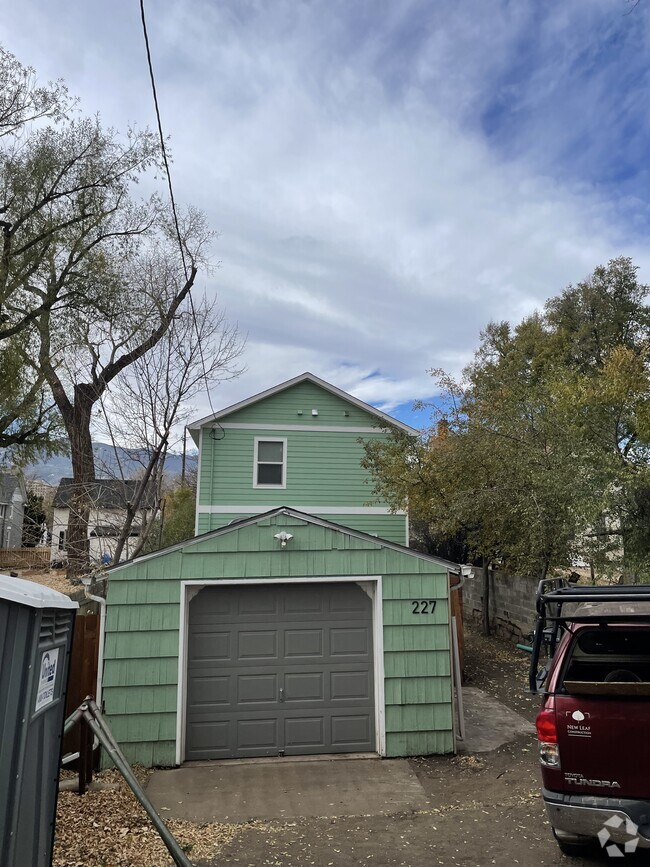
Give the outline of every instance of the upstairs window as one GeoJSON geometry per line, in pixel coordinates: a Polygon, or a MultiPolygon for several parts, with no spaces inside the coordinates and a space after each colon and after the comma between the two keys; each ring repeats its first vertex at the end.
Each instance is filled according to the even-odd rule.
{"type": "Polygon", "coordinates": [[[255,438],[255,461],[253,486],[257,488],[286,488],[286,439],[269,439],[255,438]]]}

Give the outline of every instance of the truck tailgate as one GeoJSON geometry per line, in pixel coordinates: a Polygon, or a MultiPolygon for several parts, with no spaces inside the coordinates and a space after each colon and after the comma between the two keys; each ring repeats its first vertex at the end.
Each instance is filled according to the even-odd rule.
{"type": "MultiPolygon", "coordinates": [[[[553,772],[553,778],[562,777],[564,791],[622,798],[650,798],[650,695],[573,695],[555,694],[555,705],[561,770],[553,772]]],[[[637,685],[621,684],[619,690],[624,692],[637,685]]],[[[616,684],[608,684],[612,692],[616,692],[616,684]]],[[[585,683],[580,688],[589,689],[585,683]]]]}

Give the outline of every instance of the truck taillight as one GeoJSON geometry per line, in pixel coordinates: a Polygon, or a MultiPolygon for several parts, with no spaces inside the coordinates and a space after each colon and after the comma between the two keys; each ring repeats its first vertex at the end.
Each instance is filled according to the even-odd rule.
{"type": "Polygon", "coordinates": [[[538,739],[542,742],[549,743],[557,743],[557,729],[555,711],[548,709],[544,709],[537,715],[536,722],[536,727],[538,735],[538,739]]]}
{"type": "Polygon", "coordinates": [[[536,721],[536,727],[538,735],[540,762],[547,767],[560,768],[560,760],[555,709],[542,709],[537,716],[536,721]]]}

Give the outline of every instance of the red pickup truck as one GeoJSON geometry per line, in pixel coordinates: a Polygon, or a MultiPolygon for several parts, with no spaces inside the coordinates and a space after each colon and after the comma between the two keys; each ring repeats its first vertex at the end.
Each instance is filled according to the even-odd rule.
{"type": "Polygon", "coordinates": [[[543,696],[542,707],[536,719],[543,784],[542,793],[554,835],[562,852],[575,856],[584,854],[597,845],[615,857],[650,847],[650,586],[576,587],[557,581],[540,583],[530,677],[530,690],[543,696]],[[545,650],[548,663],[540,669],[540,658],[545,650]]]}

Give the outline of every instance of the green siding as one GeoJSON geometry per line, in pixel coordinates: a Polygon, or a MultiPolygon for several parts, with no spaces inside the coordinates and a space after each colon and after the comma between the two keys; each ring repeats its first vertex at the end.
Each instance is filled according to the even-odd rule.
{"type": "MultiPolygon", "coordinates": [[[[362,440],[384,439],[388,430],[379,426],[377,417],[312,383],[303,382],[224,417],[224,427],[215,436],[211,425],[204,426],[201,441],[201,455],[198,485],[198,533],[228,525],[234,519],[250,515],[252,509],[259,513],[284,505],[290,506],[318,515],[319,507],[362,508],[370,504],[387,510],[387,504],[375,497],[368,473],[360,464],[364,454],[362,440]],[[254,488],[255,438],[264,436],[287,439],[285,488],[254,488]],[[228,514],[200,513],[200,507],[228,507],[228,514]],[[256,425],[253,429],[230,428],[229,424],[256,425]],[[335,427],[341,430],[321,431],[318,427],[335,427]],[[312,409],[318,409],[318,416],[312,416],[312,409]],[[305,429],[292,430],[297,424],[305,429]],[[247,507],[242,514],[237,507],[247,507]]],[[[378,516],[350,514],[325,516],[338,523],[371,533],[385,533],[388,540],[406,544],[406,517],[387,514],[378,516]]]]}
{"type": "Polygon", "coordinates": [[[261,423],[324,426],[376,427],[380,419],[314,383],[302,382],[226,416],[220,421],[230,423],[261,423]],[[318,416],[312,416],[312,409],[318,409],[318,416]]]}
{"type": "Polygon", "coordinates": [[[104,702],[110,724],[130,760],[151,764],[174,764],[175,753],[180,587],[180,579],[303,578],[333,576],[382,576],[387,756],[453,751],[451,670],[449,649],[447,572],[445,565],[382,546],[381,540],[362,539],[282,513],[224,534],[190,540],[181,548],[117,568],[109,573],[104,676],[104,702]],[[418,615],[413,612],[412,599],[437,600],[434,614],[418,615]],[[294,537],[286,549],[280,550],[273,536],[281,529],[287,529],[294,537]]]}
{"type": "MultiPolygon", "coordinates": [[[[271,508],[283,505],[304,506],[328,505],[333,506],[362,506],[373,498],[372,486],[368,484],[368,472],[360,466],[364,453],[359,433],[279,430],[267,430],[260,424],[258,428],[245,430],[225,428],[222,439],[214,439],[204,433],[202,437],[199,505],[219,505],[228,506],[240,504],[271,508]],[[265,436],[287,438],[286,463],[286,486],[282,488],[255,488],[253,484],[254,448],[255,438],[265,436]]],[[[364,440],[383,438],[385,433],[363,433],[364,440]]]]}

